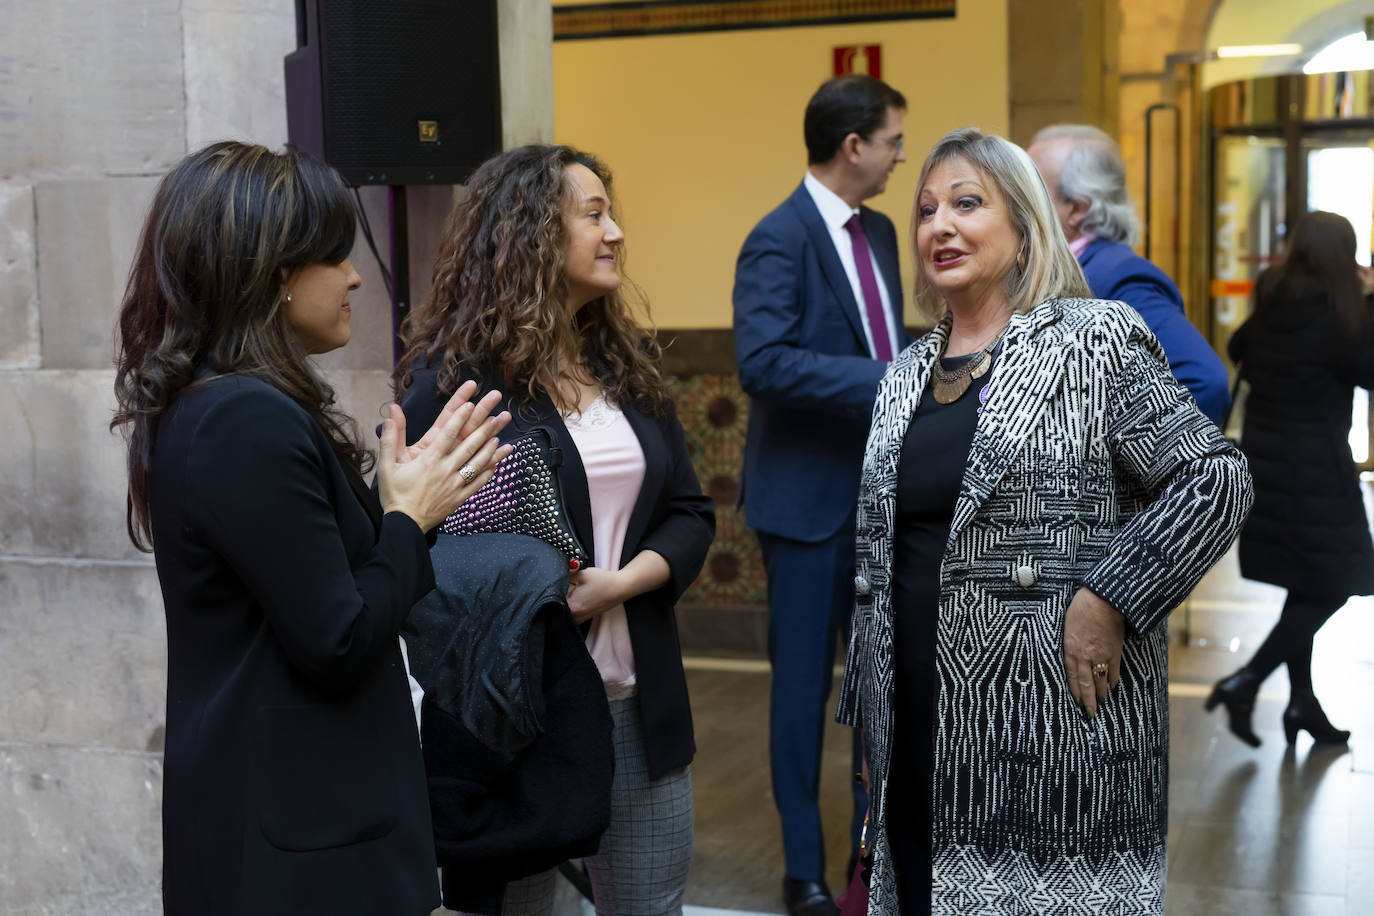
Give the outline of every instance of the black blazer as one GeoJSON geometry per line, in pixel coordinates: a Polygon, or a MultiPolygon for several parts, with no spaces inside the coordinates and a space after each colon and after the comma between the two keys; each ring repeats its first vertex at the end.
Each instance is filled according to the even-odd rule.
{"type": "Polygon", "coordinates": [[[433,575],[424,535],[406,515],[382,512],[363,480],[338,462],[320,425],[282,392],[250,376],[206,378],[179,395],[158,424],[151,461],[153,543],[167,617],[168,697],[163,813],[165,913],[195,916],[210,914],[427,914],[439,903],[423,761],[397,636],[409,608],[433,586],[433,575]]]}
{"type": "MultiPolygon", "coordinates": [[[[714,535],[714,502],[702,493],[687,448],[682,427],[673,410],[661,417],[649,417],[627,402],[620,406],[640,442],[646,465],[645,477],[625,537],[622,565],[647,548],[666,558],[672,575],[665,586],[631,599],[626,604],[650,779],[656,779],[691,762],[696,747],[674,610],[675,603],[699,573],[714,535]]],[[[508,394],[516,389],[502,383],[493,372],[482,373],[483,391],[497,386],[508,395],[506,406],[514,417],[500,436],[505,442],[541,425],[550,429],[564,451],[563,481],[566,506],[572,524],[585,549],[593,551],[592,515],[585,471],[573,440],[551,400],[544,395],[531,407],[521,410],[508,394]]],[[[400,403],[407,419],[407,437],[413,442],[429,428],[447,400],[437,389],[437,367],[412,370],[412,383],[400,403]]],[[[462,379],[476,377],[465,369],[462,379]]]]}

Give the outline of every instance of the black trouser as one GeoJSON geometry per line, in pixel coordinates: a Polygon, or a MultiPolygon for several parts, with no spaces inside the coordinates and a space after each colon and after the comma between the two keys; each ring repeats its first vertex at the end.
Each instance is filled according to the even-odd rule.
{"type": "Polygon", "coordinates": [[[1246,667],[1264,679],[1281,664],[1287,665],[1291,687],[1294,692],[1301,690],[1312,691],[1311,664],[1314,636],[1321,627],[1348,599],[1344,596],[1326,596],[1295,592],[1290,589],[1279,620],[1246,667]]]}
{"type": "Polygon", "coordinates": [[[899,910],[902,916],[925,916],[932,911],[932,861],[934,754],[934,731],[938,693],[935,654],[938,608],[910,607],[899,586],[894,592],[894,724],[886,790],[886,832],[898,893],[899,910]]]}

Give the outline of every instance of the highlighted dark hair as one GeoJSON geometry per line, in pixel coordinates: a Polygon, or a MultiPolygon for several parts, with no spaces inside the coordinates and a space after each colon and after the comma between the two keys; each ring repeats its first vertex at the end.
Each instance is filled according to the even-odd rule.
{"type": "Polygon", "coordinates": [[[324,429],[341,461],[363,473],[371,463],[370,454],[360,446],[355,423],[334,406],[334,392],[319,376],[284,321],[286,280],[295,269],[317,263],[339,264],[351,251],[355,229],[355,211],[342,180],[332,168],[299,152],[274,153],[264,147],[229,141],[216,143],[184,158],[159,183],[144,225],[118,317],[115,391],[118,407],[111,428],[127,427],[129,480],[127,521],[130,537],[139,549],[150,550],[150,459],[159,418],[202,367],[218,374],[243,373],[261,378],[298,402],[324,429]]]}
{"type": "Polygon", "coordinates": [[[611,173],[596,158],[566,146],[530,145],[499,154],[479,167],[468,182],[463,199],[454,207],[440,243],[429,299],[408,319],[403,334],[407,349],[395,375],[396,396],[401,397],[411,381],[410,370],[416,363],[437,365],[439,392],[450,395],[460,382],[463,366],[477,374],[488,368],[501,374],[493,383],[508,386],[521,406],[528,406],[543,393],[559,404],[560,367],[583,363],[606,390],[612,403],[629,397],[645,412],[662,413],[669,395],[658,366],[662,351],[652,331],[639,323],[623,291],[627,286],[648,325],[648,310],[636,287],[622,279],[622,289],[604,294],[570,315],[565,264],[564,200],[570,192],[565,169],[580,164],[596,174],[611,195],[611,173]]]}

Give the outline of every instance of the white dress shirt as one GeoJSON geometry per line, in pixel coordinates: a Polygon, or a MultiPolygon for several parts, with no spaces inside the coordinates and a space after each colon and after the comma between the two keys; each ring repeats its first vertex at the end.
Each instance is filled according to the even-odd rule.
{"type": "MultiPolygon", "coordinates": [[[[864,332],[869,354],[876,358],[873,331],[871,327],[855,262],[852,239],[845,225],[853,215],[859,212],[828,188],[808,171],[804,177],[804,185],[814,201],[827,228],[851,286],[864,332]]],[[[881,298],[891,353],[896,354],[900,352],[887,283],[874,253],[873,241],[869,238],[869,255],[881,298]]]]}

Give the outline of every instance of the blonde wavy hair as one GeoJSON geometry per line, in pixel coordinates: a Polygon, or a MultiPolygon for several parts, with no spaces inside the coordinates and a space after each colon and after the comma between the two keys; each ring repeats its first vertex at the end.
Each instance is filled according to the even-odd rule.
{"type": "MultiPolygon", "coordinates": [[[[1024,313],[1048,299],[1091,296],[1086,279],[1063,234],[1043,179],[1026,152],[1006,139],[968,127],[950,132],[935,144],[924,162],[917,187],[918,199],[932,169],[953,158],[966,161],[997,188],[1007,204],[1012,223],[1020,238],[1020,250],[1005,280],[1007,296],[1015,312],[1024,313]]],[[[948,308],[943,296],[934,288],[916,252],[914,298],[917,311],[934,322],[943,318],[948,308]]],[[[914,253],[920,207],[913,206],[911,233],[914,253]]]]}

